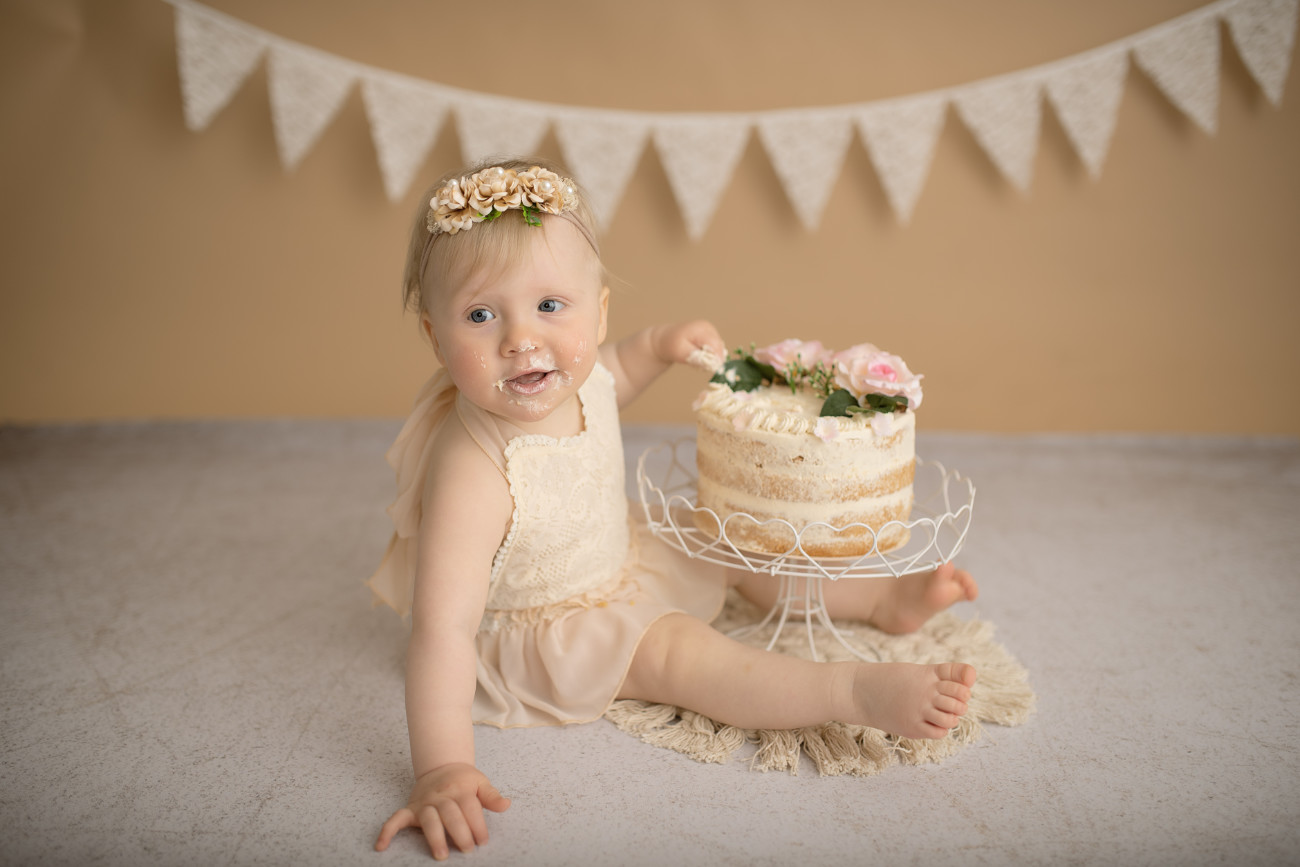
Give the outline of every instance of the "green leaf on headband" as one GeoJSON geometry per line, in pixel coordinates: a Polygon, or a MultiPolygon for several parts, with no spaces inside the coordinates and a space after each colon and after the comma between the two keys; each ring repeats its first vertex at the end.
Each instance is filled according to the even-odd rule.
{"type": "Polygon", "coordinates": [[[504,212],[493,209],[488,214],[483,216],[483,222],[490,222],[496,220],[504,212]]]}
{"type": "Polygon", "coordinates": [[[521,204],[521,208],[526,223],[533,226],[541,226],[542,222],[537,215],[537,209],[533,208],[526,204],[521,204]]]}

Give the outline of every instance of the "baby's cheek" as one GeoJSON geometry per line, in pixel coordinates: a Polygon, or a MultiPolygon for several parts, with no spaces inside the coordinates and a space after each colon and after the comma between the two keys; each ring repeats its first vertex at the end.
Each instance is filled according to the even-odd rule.
{"type": "Polygon", "coordinates": [[[486,357],[481,353],[464,351],[451,353],[446,356],[446,365],[451,378],[463,389],[469,387],[484,379],[489,377],[486,357]]]}
{"type": "Polygon", "coordinates": [[[485,359],[481,352],[473,347],[459,346],[452,346],[447,352],[448,364],[458,367],[481,367],[485,359]]]}
{"type": "Polygon", "coordinates": [[[584,365],[590,362],[594,356],[596,341],[596,335],[593,329],[584,328],[558,342],[556,348],[576,366],[584,365]]]}
{"type": "Polygon", "coordinates": [[[589,343],[585,340],[579,340],[571,350],[574,363],[579,365],[584,363],[590,350],[589,343]]]}

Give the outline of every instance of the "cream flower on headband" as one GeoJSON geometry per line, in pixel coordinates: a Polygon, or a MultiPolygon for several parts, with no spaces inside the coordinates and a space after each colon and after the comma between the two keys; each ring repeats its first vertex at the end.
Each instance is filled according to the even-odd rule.
{"type": "Polygon", "coordinates": [[[561,178],[558,174],[539,167],[534,167],[528,171],[518,175],[526,203],[539,210],[556,215],[569,208],[576,206],[577,202],[576,190],[571,181],[561,178]]]}
{"type": "Polygon", "coordinates": [[[461,185],[461,179],[451,181],[438,190],[430,201],[430,210],[427,217],[427,228],[432,233],[445,232],[451,234],[470,227],[476,219],[483,218],[468,207],[468,199],[461,185]]]}
{"type": "Polygon", "coordinates": [[[571,181],[536,165],[524,173],[494,165],[467,177],[452,180],[437,190],[431,199],[426,222],[428,231],[434,235],[442,233],[451,234],[470,228],[476,223],[497,218],[503,211],[520,208],[526,221],[540,226],[536,211],[557,215],[577,205],[576,189],[571,181]]]}
{"type": "Polygon", "coordinates": [[[501,211],[519,207],[523,195],[517,175],[500,167],[491,167],[468,177],[467,190],[469,205],[485,217],[494,210],[501,211]]]}

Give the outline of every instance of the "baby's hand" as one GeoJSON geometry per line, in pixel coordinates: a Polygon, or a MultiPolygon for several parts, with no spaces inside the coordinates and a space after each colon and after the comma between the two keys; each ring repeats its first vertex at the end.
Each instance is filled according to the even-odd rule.
{"type": "Polygon", "coordinates": [[[668,363],[682,363],[713,372],[720,368],[726,357],[726,347],[717,329],[709,321],[697,320],[663,328],[656,343],[656,351],[661,360],[668,363]]]}
{"type": "Polygon", "coordinates": [[[449,839],[463,852],[469,852],[488,841],[488,835],[483,808],[502,813],[510,806],[510,800],[501,795],[480,771],[468,764],[448,764],[427,772],[416,781],[407,805],[395,812],[384,824],[375,845],[376,851],[384,851],[398,831],[411,826],[422,829],[434,858],[442,861],[449,857],[449,839]]]}

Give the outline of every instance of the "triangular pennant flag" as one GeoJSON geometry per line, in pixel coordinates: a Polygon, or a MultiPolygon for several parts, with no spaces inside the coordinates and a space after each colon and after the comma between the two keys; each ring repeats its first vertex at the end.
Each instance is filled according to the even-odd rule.
{"type": "Polygon", "coordinates": [[[1039,134],[1041,117],[1041,81],[1034,76],[1014,75],[964,87],[955,94],[954,101],[960,115],[999,170],[1021,191],[1027,190],[1031,182],[1039,134]]]}
{"type": "Polygon", "coordinates": [[[749,116],[714,115],[695,118],[678,117],[658,121],[655,125],[654,140],[670,185],[682,211],[688,235],[693,240],[699,240],[706,230],[747,144],[751,126],[749,116]]]}
{"type": "Polygon", "coordinates": [[[763,116],[758,125],[759,135],[799,219],[808,231],[816,231],[830,196],[833,185],[839,176],[853,133],[850,115],[842,111],[771,113],[763,116]]]}
{"type": "Polygon", "coordinates": [[[458,97],[455,107],[462,157],[467,162],[476,162],[491,157],[514,157],[534,153],[546,132],[550,121],[549,114],[535,104],[484,95],[475,97],[458,97]]]}
{"type": "Polygon", "coordinates": [[[179,73],[185,119],[189,130],[197,131],[205,129],[212,119],[229,101],[257,64],[268,44],[267,39],[259,33],[201,7],[177,6],[175,22],[179,73]]]}
{"type": "Polygon", "coordinates": [[[1218,17],[1197,11],[1135,38],[1133,44],[1135,61],[1150,77],[1172,103],[1186,114],[1205,132],[1213,134],[1216,130],[1220,55],[1218,17]]]}
{"type": "Polygon", "coordinates": [[[946,98],[936,95],[926,95],[871,105],[858,113],[858,128],[891,206],[900,222],[905,224],[909,221],[927,176],[944,119],[947,106],[946,98]]]}
{"type": "Polygon", "coordinates": [[[643,151],[649,130],[649,120],[642,116],[576,112],[557,115],[554,121],[556,136],[567,164],[575,179],[586,192],[598,225],[603,230],[608,228],[627,184],[643,151]]]}
{"type": "Polygon", "coordinates": [[[386,192],[390,201],[398,201],[405,193],[442,127],[450,102],[442,90],[431,85],[402,79],[369,77],[362,80],[361,88],[386,192]]]}
{"type": "Polygon", "coordinates": [[[1072,61],[1046,75],[1044,81],[1046,91],[1067,134],[1092,177],[1099,177],[1117,123],[1119,106],[1128,69],[1128,52],[1122,45],[1072,61]]]}
{"type": "Polygon", "coordinates": [[[296,46],[281,44],[271,47],[269,63],[269,92],[274,130],[282,162],[288,170],[295,168],[339,110],[355,78],[351,66],[327,54],[296,46]]]}
{"type": "Polygon", "coordinates": [[[1271,103],[1280,105],[1295,43],[1299,0],[1240,0],[1225,11],[1224,16],[1229,24],[1231,34],[1243,61],[1271,103]]]}

